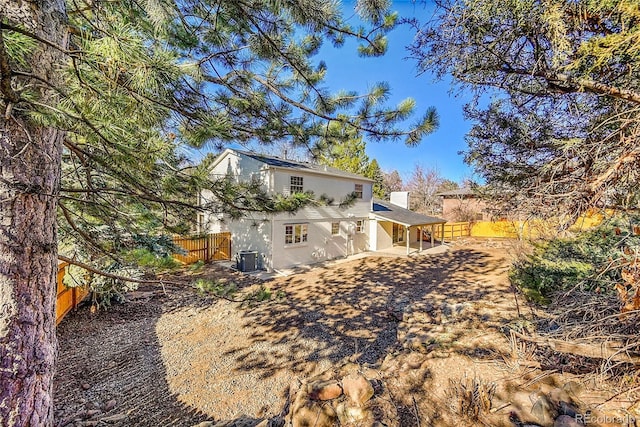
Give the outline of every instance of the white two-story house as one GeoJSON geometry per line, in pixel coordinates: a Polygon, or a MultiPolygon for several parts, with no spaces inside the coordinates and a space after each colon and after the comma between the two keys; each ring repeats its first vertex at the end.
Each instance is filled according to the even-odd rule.
{"type": "MultiPolygon", "coordinates": [[[[200,232],[231,232],[233,252],[248,251],[257,251],[259,267],[269,270],[275,270],[347,256],[366,251],[384,249],[399,243],[407,242],[407,251],[410,243],[423,240],[423,227],[445,223],[443,219],[424,216],[387,202],[374,201],[372,195],[372,180],[362,176],[317,164],[289,160],[237,150],[227,149],[213,163],[211,173],[213,177],[227,177],[238,182],[258,181],[270,195],[312,191],[317,198],[332,199],[333,203],[321,203],[305,207],[294,213],[265,214],[261,213],[249,213],[242,219],[231,219],[222,214],[205,210],[198,220],[200,232]],[[340,202],[353,193],[357,196],[355,201],[346,207],[339,207],[340,202]]],[[[213,197],[211,191],[203,190],[200,195],[200,203],[204,206],[210,205],[213,197]]]]}

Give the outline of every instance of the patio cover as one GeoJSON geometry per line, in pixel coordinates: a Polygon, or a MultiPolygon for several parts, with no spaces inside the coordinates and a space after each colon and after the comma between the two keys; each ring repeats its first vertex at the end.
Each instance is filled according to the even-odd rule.
{"type": "Polygon", "coordinates": [[[403,225],[407,227],[416,226],[423,226],[441,224],[447,223],[445,219],[420,214],[393,204],[389,202],[375,199],[372,206],[372,213],[378,218],[384,220],[389,221],[403,225]]]}

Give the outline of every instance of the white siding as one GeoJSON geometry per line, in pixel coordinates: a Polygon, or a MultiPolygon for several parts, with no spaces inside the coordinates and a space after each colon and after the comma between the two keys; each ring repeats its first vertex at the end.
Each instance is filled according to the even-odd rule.
{"type": "Polygon", "coordinates": [[[258,251],[259,257],[259,265],[263,268],[270,269],[272,264],[271,237],[271,220],[267,219],[253,219],[246,218],[228,222],[228,226],[226,231],[230,231],[232,235],[232,253],[234,257],[238,252],[248,250],[258,251]]]}
{"type": "Polygon", "coordinates": [[[299,176],[303,177],[303,191],[312,191],[317,198],[324,194],[334,199],[336,204],[340,203],[345,197],[355,191],[355,184],[362,184],[363,188],[363,198],[358,201],[363,202],[370,202],[372,197],[372,183],[367,181],[357,179],[329,176],[294,170],[276,169],[274,176],[274,183],[273,192],[289,195],[291,176],[299,176]]]}
{"type": "Polygon", "coordinates": [[[372,229],[375,224],[376,232],[376,250],[382,250],[393,247],[393,223],[389,221],[379,221],[372,221],[372,229]]]}
{"type": "MultiPolygon", "coordinates": [[[[255,250],[259,252],[265,269],[280,269],[342,257],[369,250],[370,215],[372,194],[372,182],[356,178],[337,177],[310,172],[267,167],[264,163],[247,156],[228,150],[212,171],[212,177],[222,178],[226,176],[233,176],[236,181],[241,182],[258,179],[270,194],[289,194],[291,176],[303,176],[303,190],[313,192],[318,199],[323,194],[335,200],[331,206],[312,206],[302,209],[294,214],[284,213],[272,216],[266,216],[258,213],[252,214],[253,218],[246,218],[234,221],[222,220],[221,214],[210,212],[204,216],[210,232],[228,231],[232,233],[232,251],[234,255],[243,250],[255,250]],[[308,241],[300,244],[285,245],[285,224],[308,224],[308,241]],[[346,196],[355,191],[355,184],[362,184],[363,198],[356,200],[349,208],[341,209],[337,206],[346,196]],[[340,235],[332,235],[331,229],[332,222],[340,222],[340,235]],[[363,232],[357,233],[355,229],[357,220],[363,220],[363,232]]],[[[205,203],[214,196],[210,191],[201,191],[201,203],[205,203]]]]}
{"type": "Polygon", "coordinates": [[[226,176],[232,176],[238,182],[248,182],[254,179],[260,179],[266,187],[269,183],[265,173],[264,163],[258,161],[250,157],[229,151],[213,169],[211,173],[213,178],[222,178],[226,176]]]}
{"type": "Polygon", "coordinates": [[[343,219],[339,218],[319,221],[315,220],[290,219],[286,220],[280,219],[274,222],[273,253],[272,268],[276,270],[301,265],[305,265],[350,255],[368,250],[368,219],[362,218],[364,222],[364,233],[355,233],[356,218],[343,219]],[[308,241],[296,244],[285,244],[285,226],[291,224],[308,224],[308,241]],[[340,221],[340,235],[331,235],[331,223],[340,221]]]}

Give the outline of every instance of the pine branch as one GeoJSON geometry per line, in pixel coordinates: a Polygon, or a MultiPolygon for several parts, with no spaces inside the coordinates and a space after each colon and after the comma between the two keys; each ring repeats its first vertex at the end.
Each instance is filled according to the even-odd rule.
{"type": "Polygon", "coordinates": [[[31,32],[16,26],[10,24],[6,22],[0,22],[0,32],[4,29],[14,32],[19,33],[33,39],[66,55],[73,56],[78,56],[84,52],[80,50],[68,50],[61,47],[56,44],[37,35],[31,32]]]}
{"type": "Polygon", "coordinates": [[[108,251],[99,243],[95,240],[89,235],[78,227],[77,226],[71,217],[71,212],[67,209],[63,203],[59,203],[58,205],[62,211],[65,218],[70,227],[77,233],[87,242],[93,247],[99,251],[112,259],[117,262],[123,264],[122,260],[117,257],[112,253],[108,251]]]}
{"type": "MultiPolygon", "coordinates": [[[[100,276],[124,282],[152,285],[162,285],[160,286],[170,285],[180,287],[184,287],[185,283],[168,280],[158,279],[139,279],[120,275],[107,272],[103,270],[94,267],[90,265],[62,255],[58,255],[58,259],[69,264],[74,265],[92,273],[96,274],[100,276]]],[[[235,299],[222,295],[214,294],[213,296],[216,298],[239,303],[245,302],[251,299],[251,296],[241,299],[235,299]]]]}
{"type": "MultiPolygon", "coordinates": [[[[6,105],[5,120],[9,118],[11,109],[10,106],[11,103],[18,103],[20,100],[20,96],[12,89],[12,78],[11,80],[12,72],[8,55],[6,51],[2,28],[1,25],[0,27],[0,91],[4,100],[6,101],[7,107],[6,105]]],[[[2,24],[3,18],[0,13],[0,25],[2,24]]]]}
{"type": "Polygon", "coordinates": [[[500,69],[500,71],[507,74],[513,74],[540,77],[550,83],[555,84],[559,83],[563,84],[562,88],[568,92],[579,92],[585,90],[594,94],[605,95],[631,102],[636,104],[640,104],[640,93],[632,90],[620,88],[590,79],[582,78],[576,78],[564,73],[555,73],[548,71],[536,71],[508,67],[500,69]]]}
{"type": "Polygon", "coordinates": [[[58,255],[58,259],[60,260],[79,267],[83,269],[101,276],[125,282],[129,282],[141,284],[168,284],[178,286],[184,286],[184,283],[172,281],[154,279],[148,280],[144,279],[140,279],[118,275],[101,270],[90,265],[62,255],[58,255]]]}

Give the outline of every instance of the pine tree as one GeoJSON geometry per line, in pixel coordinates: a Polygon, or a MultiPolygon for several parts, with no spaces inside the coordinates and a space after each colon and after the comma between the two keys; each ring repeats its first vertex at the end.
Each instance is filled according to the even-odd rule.
{"type": "Polygon", "coordinates": [[[375,197],[383,198],[387,195],[384,188],[384,176],[376,159],[370,160],[366,152],[366,144],[362,137],[357,130],[352,127],[341,124],[332,124],[333,126],[330,125],[330,133],[319,140],[314,149],[315,159],[319,163],[346,171],[362,175],[373,180],[373,193],[375,197]]]}
{"type": "Polygon", "coordinates": [[[640,61],[640,49],[637,42],[640,31],[640,10],[636,0],[598,1],[594,0],[554,1],[438,0],[435,18],[423,26],[412,49],[423,70],[430,70],[440,76],[450,74],[462,89],[472,89],[477,98],[466,107],[466,116],[475,123],[467,137],[466,161],[474,166],[488,184],[487,190],[497,199],[505,201],[507,208],[523,210],[536,216],[566,214],[567,223],[591,207],[637,208],[640,197],[638,190],[640,158],[635,142],[640,134],[640,79],[635,71],[640,61]],[[484,93],[493,95],[488,107],[479,102],[484,93]]]}
{"type": "Polygon", "coordinates": [[[351,28],[342,21],[337,3],[308,0],[288,3],[253,1],[225,2],[189,0],[183,2],[77,1],[44,0],[36,3],[2,0],[0,11],[0,162],[0,215],[3,225],[0,232],[0,352],[0,419],[5,426],[52,425],[51,383],[56,353],[54,305],[58,248],[99,268],[107,262],[122,262],[121,255],[142,237],[181,230],[196,208],[192,195],[200,188],[210,188],[234,215],[250,210],[295,209],[290,202],[266,198],[257,188],[232,186],[224,180],[211,181],[205,166],[189,167],[184,155],[185,147],[222,146],[230,141],[267,143],[282,140],[311,149],[334,123],[348,123],[370,139],[405,139],[413,145],[433,128],[432,110],[408,130],[400,124],[411,114],[412,102],[391,109],[384,104],[389,89],[383,84],[361,97],[351,92],[332,94],[321,88],[326,67],[312,58],[325,40],[341,46],[347,36],[359,39],[361,55],[383,55],[386,45],[385,33],[395,26],[396,16],[372,2],[358,2],[358,9],[369,28],[351,28]]]}
{"type": "Polygon", "coordinates": [[[373,180],[374,180],[373,187],[373,196],[382,199],[386,199],[387,194],[385,186],[384,174],[378,163],[376,159],[372,159],[366,169],[364,175],[373,180]]]}

